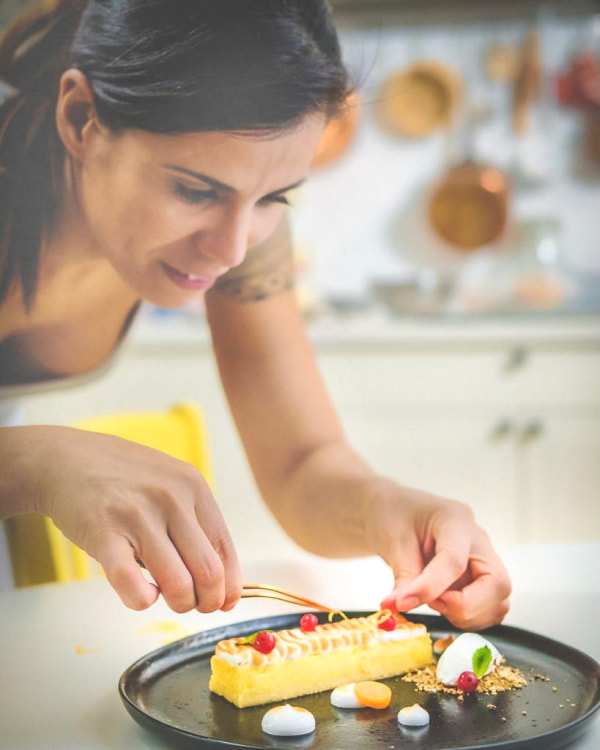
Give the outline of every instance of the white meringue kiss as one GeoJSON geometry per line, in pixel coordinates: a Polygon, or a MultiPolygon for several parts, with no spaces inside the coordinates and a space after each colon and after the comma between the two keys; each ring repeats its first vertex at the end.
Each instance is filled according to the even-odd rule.
{"type": "Polygon", "coordinates": [[[418,704],[414,704],[411,706],[402,708],[398,713],[397,719],[400,724],[411,727],[422,727],[430,723],[430,717],[428,712],[418,704]]]}

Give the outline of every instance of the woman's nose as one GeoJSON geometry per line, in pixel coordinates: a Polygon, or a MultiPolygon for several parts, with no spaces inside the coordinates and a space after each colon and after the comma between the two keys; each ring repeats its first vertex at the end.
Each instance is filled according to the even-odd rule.
{"type": "Polygon", "coordinates": [[[268,238],[281,218],[280,213],[271,212],[267,215],[259,210],[252,209],[248,211],[224,212],[212,228],[198,233],[197,238],[197,248],[200,253],[211,258],[227,269],[233,268],[241,264],[244,260],[249,247],[253,247],[268,238]]]}
{"type": "Polygon", "coordinates": [[[243,262],[249,245],[250,225],[248,218],[241,216],[224,215],[219,223],[207,232],[202,232],[197,235],[197,248],[203,255],[208,256],[219,263],[219,265],[227,269],[237,266],[243,262]]]}

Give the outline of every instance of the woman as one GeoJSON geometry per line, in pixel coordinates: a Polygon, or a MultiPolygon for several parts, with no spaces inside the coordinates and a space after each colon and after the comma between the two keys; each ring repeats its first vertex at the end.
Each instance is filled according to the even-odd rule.
{"type": "MultiPolygon", "coordinates": [[[[305,179],[325,123],[341,109],[350,90],[327,9],[322,0],[119,0],[63,0],[15,24],[0,48],[0,76],[16,90],[0,111],[0,242],[2,265],[0,288],[0,369],[2,386],[62,379],[97,369],[113,352],[141,300],[176,309],[203,294],[223,384],[256,480],[271,511],[296,542],[314,553],[331,556],[381,555],[394,571],[396,584],[382,605],[405,611],[425,601],[463,628],[483,628],[504,618],[511,585],[500,560],[467,506],[404,487],[375,474],[349,447],[320,379],[302,329],[292,287],[290,241],[285,220],[287,193],[305,179]]],[[[161,593],[174,611],[231,609],[239,599],[242,578],[232,541],[205,480],[189,466],[147,448],[112,437],[62,427],[30,426],[0,429],[0,507],[4,517],[36,509],[52,517],[67,536],[101,563],[108,579],[128,607],[149,607],[161,593]],[[158,588],[141,576],[138,559],[151,571],[158,588]]]]}

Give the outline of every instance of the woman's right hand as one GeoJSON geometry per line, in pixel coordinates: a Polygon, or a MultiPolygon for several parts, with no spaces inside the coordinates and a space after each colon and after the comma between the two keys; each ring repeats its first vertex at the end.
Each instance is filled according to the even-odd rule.
{"type": "Polygon", "coordinates": [[[241,596],[242,576],[232,540],[221,513],[206,481],[193,466],[155,450],[112,436],[65,427],[38,427],[6,428],[12,433],[21,433],[17,442],[30,451],[29,474],[22,486],[34,494],[33,504],[24,510],[36,510],[50,516],[67,537],[101,564],[110,583],[128,607],[138,610],[149,607],[161,594],[175,612],[185,612],[195,608],[202,612],[231,609],[241,596]],[[157,584],[148,581],[138,563],[143,563],[157,584]]]}

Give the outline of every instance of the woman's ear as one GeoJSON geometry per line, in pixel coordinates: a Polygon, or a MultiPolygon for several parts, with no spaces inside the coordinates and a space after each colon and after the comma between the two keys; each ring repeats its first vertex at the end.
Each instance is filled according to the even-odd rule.
{"type": "Polygon", "coordinates": [[[58,98],[56,108],[56,123],[57,129],[64,146],[69,154],[79,161],[83,160],[90,145],[90,138],[99,132],[100,128],[97,117],[92,91],[86,76],[78,69],[69,69],[61,75],[58,98]]]}

